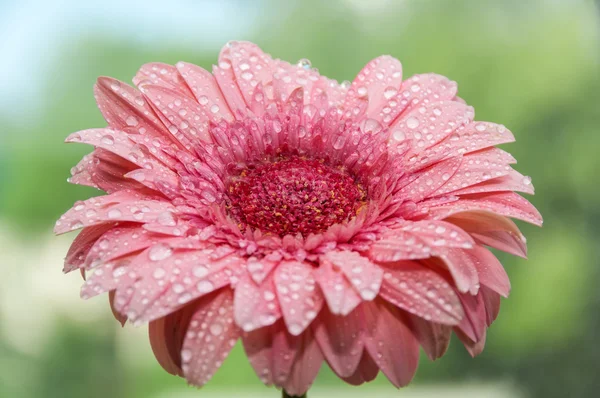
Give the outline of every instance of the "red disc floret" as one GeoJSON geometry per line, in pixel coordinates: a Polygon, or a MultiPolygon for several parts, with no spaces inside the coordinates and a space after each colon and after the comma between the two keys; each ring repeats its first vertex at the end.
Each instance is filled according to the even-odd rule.
{"type": "Polygon", "coordinates": [[[240,223],[243,230],[247,227],[277,234],[281,236],[300,233],[305,236],[311,233],[322,232],[332,225],[345,221],[354,216],[364,200],[365,194],[351,175],[343,170],[328,165],[320,160],[291,157],[249,167],[232,179],[229,188],[229,210],[240,223]]]}

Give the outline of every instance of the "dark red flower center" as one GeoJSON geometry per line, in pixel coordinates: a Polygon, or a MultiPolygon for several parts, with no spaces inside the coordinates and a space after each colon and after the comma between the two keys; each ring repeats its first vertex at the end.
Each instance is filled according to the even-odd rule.
{"type": "Polygon", "coordinates": [[[242,228],[249,227],[271,232],[281,236],[300,233],[305,236],[311,233],[322,232],[332,225],[345,221],[355,215],[365,198],[365,193],[350,174],[340,169],[328,165],[318,160],[291,157],[247,168],[231,181],[229,188],[229,210],[240,223],[242,228]]]}

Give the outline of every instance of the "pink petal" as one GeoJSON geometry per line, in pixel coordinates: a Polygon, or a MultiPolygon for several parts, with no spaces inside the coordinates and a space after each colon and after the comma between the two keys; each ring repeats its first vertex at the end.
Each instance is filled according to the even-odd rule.
{"type": "Polygon", "coordinates": [[[350,251],[330,251],[325,255],[325,259],[331,263],[336,268],[340,269],[358,292],[363,300],[372,300],[377,296],[383,277],[383,272],[381,268],[356,252],[350,251]]]}
{"type": "Polygon", "coordinates": [[[214,119],[211,107],[216,106],[217,111],[218,105],[214,104],[209,107],[208,103],[202,104],[193,99],[182,95],[176,91],[159,85],[143,84],[141,89],[148,101],[153,107],[168,131],[180,142],[187,147],[196,140],[210,141],[209,128],[209,122],[214,119]]]}
{"type": "Polygon", "coordinates": [[[106,224],[104,225],[91,227],[83,229],[74,240],[70,247],[65,260],[63,272],[67,273],[75,269],[79,268],[84,264],[86,257],[100,236],[115,226],[111,224],[106,224]]]}
{"type": "Polygon", "coordinates": [[[442,101],[423,105],[424,113],[419,109],[415,109],[399,118],[390,127],[391,134],[390,139],[390,144],[395,145],[406,140],[412,142],[411,146],[414,151],[418,153],[439,142],[448,136],[458,128],[470,122],[473,116],[473,108],[457,102],[451,101],[442,101]]]}
{"type": "Polygon", "coordinates": [[[361,306],[364,316],[364,325],[368,337],[365,338],[366,349],[377,365],[390,381],[397,387],[405,386],[412,380],[417,368],[419,356],[419,346],[418,342],[402,317],[400,310],[380,300],[372,302],[365,302],[361,306]]]}
{"type": "Polygon", "coordinates": [[[272,254],[264,257],[260,260],[254,257],[248,258],[247,265],[247,270],[251,277],[257,284],[261,284],[271,272],[281,261],[281,256],[272,254]]]}
{"type": "Polygon", "coordinates": [[[316,339],[328,363],[334,372],[341,378],[352,376],[356,371],[361,359],[364,345],[362,335],[361,319],[357,311],[345,316],[339,316],[332,313],[325,308],[319,316],[318,321],[313,327],[316,339]]]}
{"type": "Polygon", "coordinates": [[[388,265],[385,269],[384,280],[381,290],[381,295],[384,299],[397,306],[428,321],[453,325],[458,324],[464,315],[459,299],[450,285],[436,272],[423,266],[416,262],[404,261],[388,265]]]}
{"type": "Polygon", "coordinates": [[[497,177],[501,177],[509,174],[510,170],[509,164],[515,159],[507,153],[496,148],[491,148],[468,154],[464,156],[460,166],[444,185],[434,193],[438,195],[456,192],[465,188],[473,186],[497,177]]]}
{"type": "Polygon", "coordinates": [[[481,291],[482,298],[485,306],[486,312],[487,325],[490,326],[494,322],[498,315],[500,310],[501,300],[500,295],[486,286],[482,286],[481,291]]]}
{"type": "MultiPolygon", "coordinates": [[[[151,235],[137,224],[125,226],[116,227],[112,224],[108,224],[110,229],[97,239],[87,255],[85,259],[86,268],[102,263],[106,263],[123,256],[134,254],[145,249],[159,241],[160,237],[151,235]]],[[[104,227],[104,225],[92,228],[97,228],[104,227]]]]}
{"type": "Polygon", "coordinates": [[[164,137],[166,132],[163,126],[149,105],[145,100],[140,92],[126,84],[115,79],[104,77],[100,77],[94,88],[94,92],[99,108],[110,127],[115,130],[122,130],[132,134],[139,134],[148,135],[156,137],[164,137]]]}
{"type": "Polygon", "coordinates": [[[188,328],[183,344],[181,354],[183,373],[190,384],[201,386],[208,382],[234,346],[240,334],[240,330],[233,321],[233,295],[231,289],[225,288],[215,294],[202,299],[198,302],[188,328]]]}
{"type": "Polygon", "coordinates": [[[361,360],[354,374],[350,376],[342,379],[346,382],[352,385],[358,386],[366,382],[369,382],[375,379],[379,371],[379,367],[371,357],[365,349],[362,353],[361,360]]]}
{"type": "Polygon", "coordinates": [[[300,338],[290,335],[287,331],[283,321],[278,321],[275,324],[248,332],[242,334],[242,338],[245,351],[250,363],[258,376],[265,384],[270,385],[274,384],[281,386],[288,378],[295,360],[297,353],[297,344],[300,338]]]}
{"type": "Polygon", "coordinates": [[[429,148],[427,152],[437,153],[439,151],[443,150],[445,153],[454,155],[459,154],[464,154],[495,146],[500,144],[514,142],[515,139],[512,133],[502,125],[498,125],[494,123],[476,121],[478,122],[472,122],[458,129],[455,134],[450,135],[435,147],[429,148]]]}
{"type": "Polygon", "coordinates": [[[415,316],[408,316],[411,329],[427,355],[431,360],[435,360],[443,356],[449,345],[452,331],[452,327],[424,320],[423,318],[415,316]]]}
{"type": "Polygon", "coordinates": [[[386,107],[393,109],[394,107],[389,105],[390,101],[397,100],[396,97],[402,83],[402,65],[398,60],[390,56],[381,56],[369,62],[359,73],[352,83],[352,85],[348,91],[344,108],[351,109],[356,106],[355,101],[360,98],[368,98],[368,106],[366,116],[381,122],[389,112],[383,113],[382,110],[386,107]]]}
{"type": "Polygon", "coordinates": [[[477,269],[471,257],[466,253],[469,249],[464,250],[455,248],[442,248],[436,252],[436,256],[443,260],[443,264],[449,271],[456,284],[457,288],[460,292],[470,292],[474,294],[476,293],[479,287],[479,279],[477,269]]]}
{"type": "Polygon", "coordinates": [[[485,334],[487,323],[486,324],[487,319],[485,306],[483,298],[480,293],[473,295],[466,293],[460,293],[459,297],[462,303],[465,314],[460,324],[455,328],[460,330],[470,339],[475,342],[480,341],[485,334]]]}
{"type": "Polygon", "coordinates": [[[195,306],[186,306],[180,310],[167,315],[167,316],[160,318],[149,323],[149,336],[152,349],[160,365],[168,372],[174,375],[183,376],[183,372],[181,368],[181,354],[183,342],[192,316],[195,310],[195,306]]]}
{"type": "Polygon", "coordinates": [[[350,313],[362,300],[358,293],[353,287],[342,271],[338,268],[334,268],[330,261],[322,261],[319,266],[315,271],[315,278],[319,284],[329,308],[333,314],[346,315],[350,313]]]}
{"type": "Polygon", "coordinates": [[[323,356],[317,343],[313,336],[312,330],[308,329],[298,337],[296,345],[297,354],[288,378],[282,386],[288,394],[295,396],[301,396],[306,393],[314,381],[319,371],[323,361],[323,356]]]}
{"type": "Polygon", "coordinates": [[[288,329],[292,335],[297,336],[304,331],[318,314],[323,304],[323,297],[321,292],[317,288],[312,266],[303,262],[291,261],[281,262],[281,265],[275,270],[275,282],[277,290],[277,294],[285,322],[288,329]]]}
{"type": "Polygon", "coordinates": [[[459,329],[454,329],[457,336],[461,341],[471,356],[474,357],[482,353],[485,345],[486,337],[486,330],[484,330],[482,335],[478,341],[474,341],[470,338],[463,332],[459,329]]]}
{"type": "Polygon", "coordinates": [[[525,199],[517,194],[512,192],[503,192],[499,193],[471,194],[461,196],[460,200],[450,203],[437,206],[433,206],[428,210],[431,216],[438,219],[443,219],[457,213],[468,211],[478,210],[489,211],[504,216],[518,219],[540,226],[542,225],[542,217],[535,207],[525,199]]]}
{"type": "Polygon", "coordinates": [[[505,176],[490,179],[468,187],[462,188],[452,192],[453,195],[460,195],[472,193],[498,192],[499,191],[512,191],[523,192],[529,194],[534,194],[534,189],[530,178],[529,178],[510,168],[505,176]]]}
{"type": "Polygon", "coordinates": [[[210,111],[208,115],[211,121],[216,122],[222,119],[232,123],[234,118],[213,75],[209,72],[202,68],[193,64],[183,62],[179,62],[176,66],[180,74],[192,91],[197,101],[206,110],[210,111]]]}
{"type": "Polygon", "coordinates": [[[275,288],[272,275],[259,284],[252,280],[248,274],[244,274],[238,282],[235,289],[234,296],[234,309],[235,321],[237,325],[247,332],[266,326],[270,325],[277,321],[282,315],[275,292],[275,288]]]}
{"type": "Polygon", "coordinates": [[[138,71],[136,75],[133,79],[134,84],[139,87],[140,85],[149,83],[154,85],[158,85],[179,92],[180,95],[188,96],[192,96],[190,89],[187,85],[184,78],[180,75],[176,67],[167,64],[155,62],[144,64],[138,71]]]}
{"type": "Polygon", "coordinates": [[[452,177],[459,168],[463,160],[459,157],[456,157],[436,163],[434,163],[431,167],[407,176],[411,181],[394,195],[405,200],[412,200],[417,202],[427,198],[444,186],[448,180],[452,177]]]}
{"type": "Polygon", "coordinates": [[[112,194],[93,198],[78,203],[60,218],[55,227],[55,233],[60,234],[85,227],[102,224],[108,222],[117,222],[128,221],[137,223],[148,222],[155,222],[160,218],[164,218],[165,213],[174,211],[173,205],[169,202],[156,200],[144,200],[141,196],[129,191],[119,191],[112,194]]]}
{"type": "Polygon", "coordinates": [[[510,282],[507,274],[499,260],[487,249],[481,246],[477,246],[470,250],[466,250],[465,254],[470,257],[477,270],[479,278],[479,282],[504,297],[508,297],[510,290],[510,282]]]}
{"type": "Polygon", "coordinates": [[[479,243],[522,257],[526,257],[527,251],[525,238],[520,231],[514,222],[507,218],[488,211],[467,211],[465,212],[457,213],[445,219],[445,221],[452,223],[469,233],[479,243]]]}
{"type": "Polygon", "coordinates": [[[120,313],[116,310],[114,301],[115,297],[115,290],[113,290],[109,292],[109,304],[111,308],[111,311],[114,317],[121,325],[122,326],[124,326],[127,320],[127,317],[120,313]]]}

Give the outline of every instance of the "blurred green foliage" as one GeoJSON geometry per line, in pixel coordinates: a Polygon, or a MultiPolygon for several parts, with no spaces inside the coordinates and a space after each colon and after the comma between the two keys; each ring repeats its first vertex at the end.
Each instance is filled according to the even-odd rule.
{"type": "MultiPolygon", "coordinates": [[[[544,229],[521,226],[530,243],[530,261],[500,255],[513,281],[513,293],[490,331],[486,351],[474,361],[455,343],[446,358],[434,363],[423,360],[416,383],[446,380],[464,381],[476,378],[513,380],[533,397],[592,397],[600,387],[592,369],[600,369],[600,350],[594,338],[600,325],[599,261],[600,219],[600,188],[598,184],[600,136],[600,79],[598,13],[591,1],[423,1],[373,2],[372,6],[340,0],[327,2],[268,3],[257,30],[242,39],[255,41],[274,56],[292,61],[306,57],[327,76],[350,81],[367,61],[385,52],[402,60],[405,75],[434,71],[458,81],[460,95],[475,107],[478,119],[503,123],[514,132],[518,142],[508,148],[519,161],[518,170],[533,177],[537,195],[531,199],[545,217],[544,229]]],[[[66,38],[53,66],[41,71],[47,78],[41,90],[42,108],[28,123],[21,123],[0,112],[5,141],[0,149],[0,217],[25,236],[47,233],[54,220],[76,200],[97,194],[95,190],[66,184],[69,169],[91,148],[62,144],[68,132],[105,125],[96,108],[91,89],[97,76],[107,75],[128,81],[142,63],[153,61],[172,63],[183,60],[208,68],[216,62],[217,50],[192,51],[174,46],[169,50],[140,47],[132,42],[108,40],[99,35],[66,38]]],[[[0,342],[0,397],[145,397],[185,382],[168,376],[154,363],[130,376],[115,357],[114,334],[90,332],[90,326],[65,323],[53,335],[49,347],[33,359],[0,342]],[[27,379],[2,377],[11,371],[17,374],[27,373],[27,379]]],[[[210,389],[229,384],[260,386],[239,346],[214,379],[210,389]]],[[[319,383],[341,384],[329,371],[321,372],[319,383]]]]}

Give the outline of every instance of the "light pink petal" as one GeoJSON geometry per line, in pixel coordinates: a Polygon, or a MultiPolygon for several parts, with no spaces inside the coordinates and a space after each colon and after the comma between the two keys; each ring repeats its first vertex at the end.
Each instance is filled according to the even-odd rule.
{"type": "MultiPolygon", "coordinates": [[[[161,237],[155,235],[151,235],[137,224],[120,227],[116,227],[109,223],[110,229],[107,231],[95,241],[85,259],[86,268],[92,267],[100,263],[106,263],[123,256],[134,254],[143,250],[159,241],[161,237]]],[[[99,228],[105,225],[94,227],[99,228]]]]}
{"type": "Polygon", "coordinates": [[[138,134],[147,135],[155,137],[166,137],[166,132],[162,124],[149,105],[145,100],[141,92],[118,80],[106,77],[100,77],[94,87],[94,92],[98,106],[107,122],[112,129],[125,131],[130,134],[138,134]]]}
{"type": "Polygon", "coordinates": [[[232,123],[234,118],[224,97],[213,75],[204,69],[196,65],[179,61],[176,66],[180,74],[192,91],[197,101],[204,109],[209,111],[207,115],[211,121],[216,122],[222,119],[232,123]]]}
{"type": "Polygon", "coordinates": [[[334,372],[341,378],[352,376],[356,371],[361,359],[364,346],[362,332],[361,319],[358,312],[353,312],[346,316],[335,315],[325,308],[321,313],[317,322],[313,326],[315,337],[328,363],[334,372]]]}
{"type": "Polygon", "coordinates": [[[459,293],[459,297],[462,303],[465,314],[461,323],[455,328],[460,330],[474,342],[480,341],[485,334],[485,331],[487,327],[487,318],[484,300],[480,292],[479,294],[473,295],[466,293],[459,293]]]}
{"type": "Polygon", "coordinates": [[[232,272],[228,267],[233,266],[240,267],[242,261],[236,256],[226,256],[222,258],[212,258],[212,249],[184,251],[175,250],[165,243],[161,242],[151,247],[140,254],[129,267],[136,272],[136,283],[134,292],[131,296],[126,288],[118,288],[117,293],[117,298],[121,297],[126,304],[119,311],[125,312],[132,321],[150,321],[166,314],[197,298],[208,294],[230,284],[232,272]]]}
{"type": "Polygon", "coordinates": [[[411,221],[395,227],[384,233],[381,239],[373,243],[370,249],[369,257],[376,261],[383,262],[392,262],[411,259],[421,259],[428,258],[446,248],[469,248],[473,246],[474,242],[470,235],[460,228],[448,223],[438,223],[430,221],[411,221]]]}
{"type": "Polygon", "coordinates": [[[429,359],[435,360],[443,356],[449,345],[451,339],[452,327],[450,326],[428,321],[420,317],[408,315],[409,321],[411,329],[424,350],[429,359]]]}
{"type": "Polygon", "coordinates": [[[196,140],[210,141],[209,124],[214,118],[213,114],[219,111],[218,105],[214,104],[210,106],[208,103],[202,104],[198,102],[193,98],[183,96],[178,92],[168,88],[157,85],[143,84],[141,89],[145,97],[153,107],[168,131],[171,134],[180,142],[185,145],[189,145],[196,140]],[[218,111],[212,113],[211,108],[218,111]]]}
{"type": "Polygon", "coordinates": [[[454,224],[470,234],[479,243],[522,257],[526,257],[527,251],[526,240],[514,222],[507,218],[488,211],[469,211],[454,214],[444,220],[454,224]]]}
{"type": "Polygon", "coordinates": [[[295,396],[301,396],[306,393],[314,381],[319,371],[323,361],[323,356],[317,342],[313,336],[312,330],[310,328],[295,338],[299,341],[296,343],[297,354],[288,378],[282,386],[288,394],[295,396]]]}
{"type": "Polygon", "coordinates": [[[470,292],[474,294],[476,293],[479,287],[479,278],[477,269],[471,257],[466,253],[469,249],[464,250],[456,248],[443,248],[436,251],[436,256],[440,258],[445,266],[449,271],[457,287],[460,292],[470,292]]]}
{"type": "Polygon", "coordinates": [[[465,188],[470,187],[495,178],[508,175],[511,170],[509,164],[513,162],[514,158],[506,152],[496,148],[490,148],[465,155],[458,169],[452,175],[447,182],[440,189],[436,190],[435,195],[439,195],[456,192],[465,188]]]}
{"type": "Polygon", "coordinates": [[[394,195],[405,200],[412,200],[416,202],[420,201],[428,197],[445,185],[447,181],[451,178],[460,167],[463,160],[459,156],[436,163],[425,169],[414,174],[411,174],[405,177],[411,181],[394,195]]]}
{"type": "Polygon", "coordinates": [[[487,249],[477,245],[475,248],[469,250],[465,250],[465,254],[470,257],[477,270],[480,283],[488,287],[502,296],[507,298],[510,291],[510,282],[505,270],[499,260],[487,249]]]}
{"type": "Polygon", "coordinates": [[[362,300],[358,293],[353,287],[342,271],[338,267],[334,268],[330,261],[322,261],[314,273],[316,279],[322,291],[329,308],[333,314],[346,315],[350,313],[362,300]]]}
{"type": "Polygon", "coordinates": [[[183,77],[182,77],[175,66],[156,62],[144,64],[138,71],[136,75],[133,79],[134,84],[139,87],[140,85],[149,83],[177,91],[180,95],[192,97],[193,96],[183,77]]]}
{"type": "Polygon", "coordinates": [[[158,222],[159,219],[167,219],[166,214],[174,212],[173,206],[170,202],[155,200],[145,200],[140,196],[136,196],[133,192],[119,191],[112,194],[93,198],[82,202],[78,202],[60,218],[55,227],[55,233],[60,234],[85,227],[102,224],[108,222],[119,222],[128,221],[137,223],[152,222],[158,222]]]}
{"type": "Polygon", "coordinates": [[[266,256],[261,259],[257,259],[256,257],[252,257],[248,258],[247,263],[247,270],[253,280],[257,284],[261,284],[267,277],[271,272],[281,261],[281,256],[276,254],[272,254],[266,256]]]}
{"type": "Polygon", "coordinates": [[[272,276],[271,276],[258,285],[248,274],[244,274],[239,281],[236,286],[234,294],[234,309],[235,321],[237,325],[247,332],[266,326],[271,325],[282,316],[275,291],[275,287],[272,276]]]}
{"type": "Polygon", "coordinates": [[[270,385],[274,384],[279,386],[283,385],[288,378],[298,352],[297,348],[300,337],[293,336],[288,333],[284,322],[281,320],[272,325],[249,332],[243,333],[242,338],[245,351],[251,365],[263,383],[270,385]]]}
{"type": "Polygon", "coordinates": [[[411,141],[411,146],[414,152],[418,153],[423,151],[427,148],[434,145],[450,135],[454,131],[472,120],[474,113],[473,108],[457,102],[451,101],[442,101],[426,104],[403,115],[394,122],[390,127],[390,144],[395,145],[406,140],[411,141]]]}
{"type": "Polygon", "coordinates": [[[301,334],[318,314],[323,304],[323,295],[318,289],[313,273],[314,271],[312,266],[306,263],[294,261],[282,262],[275,272],[275,282],[277,290],[277,294],[286,325],[290,333],[295,336],[301,334]]]}
{"type": "Polygon", "coordinates": [[[499,193],[490,193],[462,195],[459,200],[438,206],[431,206],[429,209],[430,217],[439,219],[443,219],[460,212],[479,210],[492,212],[504,216],[518,219],[540,226],[542,225],[542,217],[535,207],[525,199],[517,194],[512,192],[503,192],[499,193]]]}
{"type": "Polygon", "coordinates": [[[356,101],[361,98],[368,98],[368,106],[366,116],[381,122],[386,121],[391,122],[391,113],[394,106],[389,103],[392,101],[397,101],[397,95],[402,84],[402,65],[398,60],[390,56],[381,56],[372,60],[362,69],[354,80],[346,96],[345,109],[353,109],[356,105],[356,101]],[[387,108],[385,112],[383,110],[387,108]]]}
{"type": "Polygon", "coordinates": [[[340,269],[358,292],[363,300],[372,300],[377,296],[383,277],[383,270],[378,266],[374,264],[367,258],[362,256],[356,252],[350,251],[330,251],[325,255],[325,259],[331,263],[336,268],[340,269]]]}
{"type": "Polygon", "coordinates": [[[346,382],[352,385],[358,386],[366,382],[369,382],[375,379],[379,371],[379,367],[378,366],[366,350],[364,350],[359,364],[354,374],[350,376],[342,379],[346,382]]]}
{"type": "Polygon", "coordinates": [[[436,272],[416,262],[404,261],[389,265],[385,269],[384,279],[380,294],[384,299],[397,306],[428,321],[453,325],[458,324],[464,315],[459,299],[450,285],[436,272]]]}
{"type": "Polygon", "coordinates": [[[363,311],[367,336],[365,340],[366,349],[377,365],[390,381],[397,387],[405,386],[412,380],[417,368],[419,356],[419,344],[398,309],[380,300],[370,302],[365,302],[360,307],[363,311]]]}
{"type": "Polygon", "coordinates": [[[186,379],[190,384],[201,386],[209,381],[233,348],[240,334],[240,330],[235,324],[233,318],[233,295],[230,289],[226,288],[213,295],[204,298],[199,301],[192,316],[181,351],[182,369],[186,379]]]}
{"type": "Polygon", "coordinates": [[[473,193],[479,193],[503,191],[512,191],[521,192],[529,194],[534,194],[534,188],[531,182],[531,178],[523,175],[513,169],[509,169],[507,175],[495,178],[464,188],[462,188],[452,192],[453,195],[459,195],[473,193]]]}

